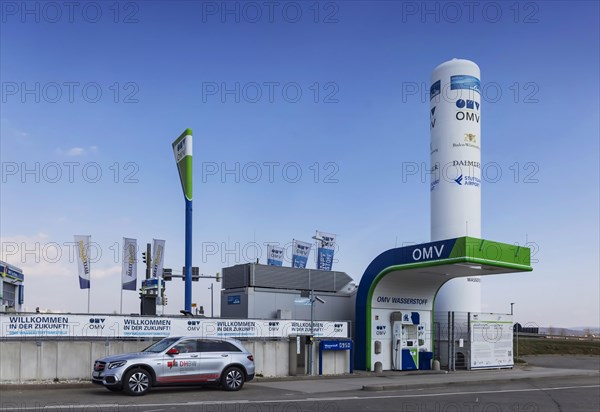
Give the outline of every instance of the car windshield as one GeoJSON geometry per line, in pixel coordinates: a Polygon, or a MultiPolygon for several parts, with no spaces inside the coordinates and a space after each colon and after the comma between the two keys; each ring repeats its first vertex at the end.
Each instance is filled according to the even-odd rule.
{"type": "Polygon", "coordinates": [[[159,353],[164,351],[170,347],[176,342],[180,339],[178,338],[166,338],[153,344],[142,351],[143,352],[159,353]]]}

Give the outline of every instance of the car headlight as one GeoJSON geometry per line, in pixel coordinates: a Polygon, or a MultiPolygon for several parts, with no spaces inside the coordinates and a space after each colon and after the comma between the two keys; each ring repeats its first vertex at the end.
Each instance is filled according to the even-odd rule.
{"type": "Polygon", "coordinates": [[[118,361],[112,362],[108,364],[108,369],[112,369],[120,367],[126,364],[127,361],[125,360],[121,360],[123,361],[118,361]]]}

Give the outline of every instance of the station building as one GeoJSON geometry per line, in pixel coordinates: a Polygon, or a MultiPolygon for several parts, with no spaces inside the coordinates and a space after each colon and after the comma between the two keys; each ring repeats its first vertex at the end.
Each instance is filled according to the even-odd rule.
{"type": "Polygon", "coordinates": [[[24,296],[24,276],[23,271],[19,268],[2,261],[0,261],[0,312],[19,312],[23,310],[24,296]]]}

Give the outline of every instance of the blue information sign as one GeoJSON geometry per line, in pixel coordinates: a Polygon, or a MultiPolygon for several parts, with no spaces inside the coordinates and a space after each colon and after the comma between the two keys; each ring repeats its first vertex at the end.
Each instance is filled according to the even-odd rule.
{"type": "Polygon", "coordinates": [[[239,295],[231,295],[227,296],[227,304],[230,305],[237,305],[241,304],[241,296],[239,295]]]}
{"type": "Polygon", "coordinates": [[[350,351],[350,368],[349,372],[353,374],[353,342],[350,340],[324,340],[319,342],[319,375],[322,375],[323,363],[322,359],[322,355],[324,351],[350,351]]]}

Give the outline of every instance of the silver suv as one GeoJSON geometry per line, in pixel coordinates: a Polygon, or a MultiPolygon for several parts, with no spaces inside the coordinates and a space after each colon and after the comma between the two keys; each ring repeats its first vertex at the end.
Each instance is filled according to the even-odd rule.
{"type": "Polygon", "coordinates": [[[157,342],[140,352],[109,356],[95,361],[91,382],[102,385],[112,391],[123,391],[130,395],[144,395],[154,386],[211,383],[220,383],[226,391],[236,391],[241,389],[245,382],[254,379],[255,369],[253,355],[237,340],[228,338],[216,339],[185,337],[169,337],[157,342]]]}

